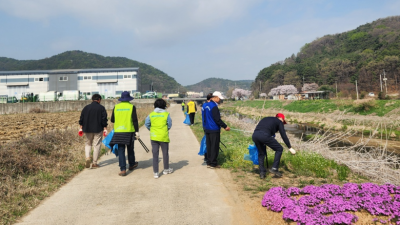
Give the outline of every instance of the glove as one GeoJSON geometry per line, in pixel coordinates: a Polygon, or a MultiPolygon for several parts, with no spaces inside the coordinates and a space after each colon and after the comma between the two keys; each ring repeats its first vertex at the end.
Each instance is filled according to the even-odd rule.
{"type": "Polygon", "coordinates": [[[103,134],[104,137],[107,136],[107,130],[105,130],[104,129],[103,134]]]}
{"type": "Polygon", "coordinates": [[[83,136],[83,132],[81,128],[78,133],[78,135],[82,137],[83,136]]]}
{"type": "Polygon", "coordinates": [[[296,154],[296,151],[292,148],[289,149],[290,153],[291,151],[291,154],[295,155],[293,154],[296,154]]]}
{"type": "Polygon", "coordinates": [[[136,139],[140,139],[140,136],[138,132],[136,132],[135,135],[136,139]]]}

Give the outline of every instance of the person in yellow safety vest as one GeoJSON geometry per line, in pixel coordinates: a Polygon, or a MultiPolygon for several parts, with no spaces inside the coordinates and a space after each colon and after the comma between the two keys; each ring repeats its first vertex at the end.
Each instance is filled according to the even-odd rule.
{"type": "Polygon", "coordinates": [[[195,103],[191,100],[191,101],[187,103],[187,113],[188,113],[190,118],[191,126],[194,124],[195,113],[197,112],[197,107],[195,103]]]}
{"type": "Polygon", "coordinates": [[[164,170],[163,173],[164,175],[172,173],[173,169],[169,167],[169,141],[170,143],[169,134],[169,130],[172,126],[172,122],[171,118],[169,114],[166,110],[166,102],[162,99],[157,99],[154,104],[154,111],[146,118],[145,123],[146,128],[150,131],[150,136],[152,148],[153,158],[153,166],[154,178],[158,179],[159,175],[159,150],[161,146],[163,157],[164,170]]]}
{"type": "Polygon", "coordinates": [[[184,111],[185,103],[183,101],[181,105],[182,105],[182,111],[184,111]]]}
{"type": "Polygon", "coordinates": [[[135,106],[129,102],[134,99],[131,97],[129,92],[125,91],[121,94],[121,98],[117,100],[122,102],[118,104],[114,107],[110,121],[114,123],[114,134],[111,140],[110,145],[118,144],[118,152],[120,171],[119,176],[126,176],[126,167],[125,148],[127,148],[129,166],[129,170],[133,170],[138,166],[138,162],[135,161],[134,144],[134,140],[139,138],[139,131],[137,115],[135,106]]]}

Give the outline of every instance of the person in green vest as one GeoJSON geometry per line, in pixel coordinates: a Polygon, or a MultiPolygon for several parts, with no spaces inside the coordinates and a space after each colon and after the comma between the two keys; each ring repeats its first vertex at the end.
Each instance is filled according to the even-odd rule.
{"type": "Polygon", "coordinates": [[[184,109],[185,105],[184,100],[181,105],[182,105],[182,111],[184,111],[184,109]]]}
{"type": "Polygon", "coordinates": [[[169,134],[169,130],[172,126],[172,121],[170,116],[166,109],[167,103],[162,99],[157,99],[154,104],[154,111],[146,118],[145,123],[146,128],[150,131],[150,136],[152,148],[153,158],[153,166],[154,178],[158,179],[159,175],[159,150],[161,146],[163,157],[164,170],[163,173],[164,175],[172,173],[173,169],[169,167],[169,141],[170,143],[169,134]]]}
{"type": "Polygon", "coordinates": [[[114,123],[114,134],[111,140],[110,145],[118,144],[118,152],[120,171],[119,176],[126,176],[126,165],[125,148],[127,149],[128,155],[129,170],[133,170],[138,166],[138,162],[135,161],[134,144],[134,140],[139,138],[139,131],[137,115],[135,106],[129,102],[134,99],[131,97],[129,92],[125,91],[121,94],[121,98],[117,100],[122,102],[118,104],[114,107],[110,121],[114,123]]]}

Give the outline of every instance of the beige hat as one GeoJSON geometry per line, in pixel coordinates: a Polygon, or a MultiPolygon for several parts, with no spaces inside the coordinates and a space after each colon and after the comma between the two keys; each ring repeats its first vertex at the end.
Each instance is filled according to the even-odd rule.
{"type": "Polygon", "coordinates": [[[224,98],[221,93],[221,92],[216,91],[213,93],[213,97],[219,97],[220,99],[224,99],[224,98]]]}

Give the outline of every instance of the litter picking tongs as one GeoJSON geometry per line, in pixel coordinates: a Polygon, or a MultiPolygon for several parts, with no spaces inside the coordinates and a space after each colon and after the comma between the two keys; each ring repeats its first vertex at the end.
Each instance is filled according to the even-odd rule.
{"type": "Polygon", "coordinates": [[[149,152],[149,149],[147,147],[140,138],[137,138],[137,139],[147,153],[149,152]]]}

